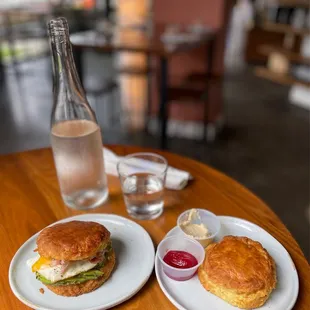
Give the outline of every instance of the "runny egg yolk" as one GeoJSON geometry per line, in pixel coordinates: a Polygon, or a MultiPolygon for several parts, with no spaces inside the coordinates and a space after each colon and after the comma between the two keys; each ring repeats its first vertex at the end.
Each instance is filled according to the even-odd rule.
{"type": "Polygon", "coordinates": [[[40,270],[43,265],[50,265],[51,261],[52,260],[44,257],[40,257],[32,266],[32,272],[36,272],[36,271],[40,270]]]}

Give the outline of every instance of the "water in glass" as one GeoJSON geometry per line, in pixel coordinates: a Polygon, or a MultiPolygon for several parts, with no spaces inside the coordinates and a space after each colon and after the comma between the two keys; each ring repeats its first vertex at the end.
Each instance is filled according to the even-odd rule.
{"type": "Polygon", "coordinates": [[[147,173],[136,173],[128,176],[124,179],[123,184],[123,188],[124,198],[126,205],[128,213],[132,216],[136,218],[143,219],[152,219],[158,217],[162,212],[164,203],[163,198],[164,188],[163,181],[155,175],[147,173]]]}

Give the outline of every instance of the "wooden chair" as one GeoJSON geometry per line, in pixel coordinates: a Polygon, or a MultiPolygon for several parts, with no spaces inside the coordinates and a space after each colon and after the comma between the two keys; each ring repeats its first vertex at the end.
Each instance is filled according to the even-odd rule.
{"type": "MultiPolygon", "coordinates": [[[[207,127],[212,124],[216,128],[218,121],[223,118],[223,106],[221,85],[224,72],[224,52],[226,36],[230,13],[233,6],[234,1],[230,0],[197,0],[193,1],[187,0],[172,0],[168,2],[163,0],[159,0],[154,3],[154,22],[162,24],[178,24],[186,26],[198,21],[211,27],[216,30],[216,37],[212,44],[211,52],[213,55],[211,64],[205,60],[210,56],[206,50],[208,47],[202,47],[188,54],[177,56],[169,63],[169,75],[178,79],[176,84],[170,79],[171,86],[168,92],[168,98],[173,108],[169,109],[169,118],[177,120],[190,120],[204,123],[204,132],[203,139],[207,139],[207,127]],[[194,106],[198,101],[203,108],[198,110],[202,113],[197,113],[190,108],[191,103],[194,106]],[[184,116],[185,110],[189,112],[184,116]],[[178,6],[178,10],[174,9],[178,6]]],[[[158,85],[155,85],[154,89],[158,89],[158,85]]],[[[157,98],[156,93],[152,97],[157,98]]],[[[158,101],[154,99],[154,105],[158,101]]],[[[153,111],[158,110],[154,106],[153,111]]]]}
{"type": "Polygon", "coordinates": [[[117,82],[112,78],[106,78],[102,79],[96,80],[91,80],[91,82],[86,81],[84,86],[86,93],[92,103],[92,99],[96,109],[98,109],[100,105],[104,105],[105,109],[105,115],[107,115],[104,120],[107,120],[107,127],[111,127],[117,119],[116,113],[116,109],[115,107],[117,103],[116,96],[116,92],[118,88],[117,82]],[[109,114],[107,111],[107,106],[109,106],[109,114]]]}
{"type": "MultiPolygon", "coordinates": [[[[169,87],[168,93],[168,97],[169,101],[174,102],[180,102],[180,106],[188,104],[191,105],[195,102],[203,105],[203,127],[203,132],[202,141],[212,142],[215,138],[215,134],[214,130],[208,130],[210,123],[210,111],[212,108],[212,102],[210,99],[210,91],[215,88],[221,88],[222,84],[222,77],[212,76],[207,76],[204,74],[197,74],[189,74],[184,80],[183,85],[171,87],[169,87]]],[[[222,90],[219,91],[222,93],[222,90]]]]}

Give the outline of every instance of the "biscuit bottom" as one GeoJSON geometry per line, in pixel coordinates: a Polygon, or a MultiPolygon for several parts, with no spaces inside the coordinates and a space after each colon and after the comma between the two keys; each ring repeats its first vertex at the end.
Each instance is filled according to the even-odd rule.
{"type": "Polygon", "coordinates": [[[225,288],[211,281],[208,276],[202,265],[198,268],[198,276],[201,283],[206,290],[219,297],[227,302],[232,305],[244,309],[249,309],[261,307],[265,303],[269,296],[272,291],[272,288],[261,290],[259,290],[254,293],[238,293],[234,290],[225,288]]]}
{"type": "Polygon", "coordinates": [[[46,285],[48,289],[54,292],[55,294],[70,297],[78,296],[95,290],[103,284],[109,277],[115,265],[116,258],[115,257],[115,253],[113,249],[106,264],[99,270],[105,274],[99,278],[93,280],[89,280],[80,284],[62,285],[56,286],[58,285],[46,285]]]}

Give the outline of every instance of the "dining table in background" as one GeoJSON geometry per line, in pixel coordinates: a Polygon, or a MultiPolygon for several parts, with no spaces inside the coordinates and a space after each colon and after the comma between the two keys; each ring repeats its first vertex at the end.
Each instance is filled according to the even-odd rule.
{"type": "MultiPolygon", "coordinates": [[[[8,277],[9,264],[16,251],[30,237],[48,225],[66,217],[86,213],[65,207],[61,197],[59,188],[51,149],[41,149],[37,150],[0,156],[1,205],[0,212],[0,245],[1,249],[0,262],[0,300],[1,310],[13,310],[29,309],[14,296],[9,286],[8,277]]],[[[299,277],[299,295],[294,309],[307,310],[310,303],[310,270],[309,265],[299,246],[282,222],[267,205],[237,182],[202,163],[167,152],[157,150],[158,154],[163,155],[171,166],[188,171],[194,178],[185,189],[178,191],[166,190],[164,212],[160,217],[154,220],[136,221],[147,230],[156,246],[175,225],[179,214],[190,208],[204,208],[218,215],[227,215],[245,219],[257,224],[271,234],[287,249],[295,264],[299,277]]],[[[135,296],[113,309],[175,309],[161,290],[153,272],[150,279],[135,296]]],[[[110,195],[108,201],[100,207],[87,211],[89,213],[112,213],[128,218],[118,177],[108,176],[109,190],[110,195]]],[[[136,152],[155,151],[147,148],[120,146],[107,146],[118,155],[124,155],[136,152]]]]}
{"type": "MultiPolygon", "coordinates": [[[[163,43],[162,36],[169,25],[162,25],[158,24],[152,26],[150,30],[141,28],[119,27],[114,27],[112,33],[108,34],[97,30],[91,30],[75,33],[70,36],[77,69],[79,75],[83,82],[83,52],[90,50],[102,53],[129,52],[144,53],[148,58],[148,64],[151,64],[150,58],[153,56],[158,58],[160,62],[159,75],[159,115],[160,145],[162,149],[166,148],[167,131],[168,109],[169,65],[169,60],[175,55],[180,53],[189,52],[205,45],[207,46],[206,59],[207,64],[206,79],[211,76],[211,69],[213,61],[213,46],[217,31],[210,29],[200,36],[199,35],[197,40],[187,41],[176,43],[163,43]],[[138,32],[140,36],[139,41],[135,35],[130,41],[130,32],[138,32]]],[[[153,68],[149,66],[145,73],[148,75],[153,68]]],[[[131,71],[131,68],[116,68],[122,71],[127,70],[131,71]]]]}

